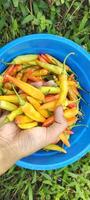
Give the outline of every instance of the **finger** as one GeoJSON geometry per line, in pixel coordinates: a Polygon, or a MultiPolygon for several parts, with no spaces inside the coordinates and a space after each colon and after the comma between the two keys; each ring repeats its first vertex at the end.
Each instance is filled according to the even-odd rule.
{"type": "Polygon", "coordinates": [[[50,143],[54,143],[57,139],[60,134],[61,133],[65,130],[67,126],[67,122],[64,117],[63,112],[63,111],[62,107],[58,107],[55,112],[55,123],[49,127],[47,129],[47,143],[49,144],[50,143]]]}
{"type": "Polygon", "coordinates": [[[63,109],[60,105],[59,107],[57,107],[54,114],[55,116],[55,122],[60,123],[62,123],[64,119],[63,109]]]}

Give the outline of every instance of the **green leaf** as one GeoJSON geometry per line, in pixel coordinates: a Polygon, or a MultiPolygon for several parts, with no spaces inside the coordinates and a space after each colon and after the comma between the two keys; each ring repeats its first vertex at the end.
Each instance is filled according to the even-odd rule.
{"type": "Polygon", "coordinates": [[[50,180],[45,180],[44,179],[43,184],[51,185],[52,187],[52,184],[50,180]]]}
{"type": "Polygon", "coordinates": [[[33,193],[32,188],[30,182],[29,184],[29,188],[28,192],[29,200],[33,200],[33,193]]]}
{"type": "Polygon", "coordinates": [[[0,32],[2,30],[5,25],[5,18],[3,16],[0,20],[0,32]]]}
{"type": "Polygon", "coordinates": [[[36,2],[33,2],[33,9],[35,14],[36,14],[40,11],[39,10],[38,6],[36,2]]]}
{"type": "Polygon", "coordinates": [[[14,31],[17,31],[18,30],[18,26],[16,18],[15,20],[14,18],[12,24],[14,31]]]}
{"type": "Polygon", "coordinates": [[[20,9],[24,17],[28,15],[29,14],[29,10],[28,6],[23,4],[24,3],[20,3],[19,7],[20,5],[20,9]]]}
{"type": "Polygon", "coordinates": [[[52,181],[51,176],[46,173],[43,172],[41,173],[43,177],[51,181],[52,181]]]}
{"type": "Polygon", "coordinates": [[[29,15],[27,16],[23,19],[22,24],[23,25],[27,23],[28,23],[33,20],[33,15],[29,15]]]}
{"type": "Polygon", "coordinates": [[[79,31],[83,30],[85,26],[88,19],[88,13],[85,13],[85,14],[81,22],[80,21],[79,31]]]}
{"type": "Polygon", "coordinates": [[[65,2],[65,0],[61,0],[61,4],[64,4],[65,2]]]}
{"type": "Polygon", "coordinates": [[[38,3],[39,8],[45,11],[47,9],[48,9],[47,3],[45,1],[41,0],[39,4],[38,3]]]}
{"type": "Polygon", "coordinates": [[[14,7],[18,7],[19,1],[20,0],[12,0],[14,7]]]}

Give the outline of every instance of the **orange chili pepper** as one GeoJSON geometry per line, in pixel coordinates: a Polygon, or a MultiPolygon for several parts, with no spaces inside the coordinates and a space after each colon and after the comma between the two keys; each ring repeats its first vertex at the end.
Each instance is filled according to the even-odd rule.
{"type": "Polygon", "coordinates": [[[42,126],[45,127],[47,127],[54,123],[55,119],[55,117],[53,116],[51,116],[45,120],[42,126]]]}
{"type": "Polygon", "coordinates": [[[31,85],[20,80],[18,80],[15,78],[8,75],[7,74],[8,81],[12,82],[13,83],[23,91],[29,95],[36,98],[37,99],[44,100],[44,96],[42,92],[38,89],[31,85]]]}
{"type": "Polygon", "coordinates": [[[68,79],[68,80],[72,81],[70,80],[75,80],[75,75],[73,74],[71,74],[68,79]]]}
{"type": "Polygon", "coordinates": [[[49,95],[45,96],[45,102],[51,102],[51,101],[59,99],[59,94],[55,94],[57,95],[49,95]]]}
{"type": "Polygon", "coordinates": [[[13,73],[8,75],[13,75],[13,77],[16,73],[22,69],[22,65],[17,64],[15,65],[14,66],[14,67],[12,71],[12,72],[13,73]]]}
{"type": "Polygon", "coordinates": [[[47,62],[40,54],[38,57],[38,61],[39,60],[42,62],[48,63],[47,62]]]}
{"type": "Polygon", "coordinates": [[[28,76],[28,79],[34,82],[37,82],[42,80],[42,78],[41,77],[37,77],[32,75],[33,76],[28,76]]]}
{"type": "Polygon", "coordinates": [[[48,56],[46,55],[48,54],[41,54],[41,56],[47,63],[51,63],[51,62],[48,56]]]}
{"type": "Polygon", "coordinates": [[[70,126],[74,124],[75,124],[78,119],[77,117],[71,117],[73,118],[69,118],[67,119],[68,125],[69,126],[70,126]]]}
{"type": "Polygon", "coordinates": [[[12,75],[13,69],[14,69],[14,65],[10,65],[7,69],[4,75],[3,83],[4,81],[4,83],[8,81],[7,77],[5,76],[8,75],[12,75]]]}
{"type": "Polygon", "coordinates": [[[5,76],[9,75],[13,76],[19,71],[22,69],[22,66],[17,64],[15,65],[11,64],[13,65],[10,65],[10,66],[6,71],[4,75],[4,81],[3,79],[4,83],[8,81],[7,77],[5,76]]]}
{"type": "Polygon", "coordinates": [[[26,70],[22,78],[22,81],[27,82],[28,78],[33,72],[33,70],[31,69],[27,70],[26,70]]]}

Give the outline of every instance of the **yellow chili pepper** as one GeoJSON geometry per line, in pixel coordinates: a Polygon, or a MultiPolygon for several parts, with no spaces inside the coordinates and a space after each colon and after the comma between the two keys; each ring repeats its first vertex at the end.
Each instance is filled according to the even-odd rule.
{"type": "Polygon", "coordinates": [[[78,84],[79,85],[76,81],[72,80],[68,80],[68,84],[69,86],[73,86],[78,88],[78,84]]]}
{"type": "Polygon", "coordinates": [[[48,111],[44,109],[40,109],[40,104],[37,100],[32,97],[27,96],[29,97],[27,97],[28,100],[34,107],[43,117],[47,118],[49,115],[48,111]]]}
{"type": "Polygon", "coordinates": [[[1,94],[0,98],[0,102],[2,100],[6,101],[17,104],[19,101],[18,102],[18,97],[15,95],[4,95],[2,96],[1,94]]]}
{"type": "Polygon", "coordinates": [[[54,111],[56,106],[57,100],[55,100],[51,102],[48,102],[40,106],[40,109],[48,109],[50,111],[54,111]]]}
{"type": "Polygon", "coordinates": [[[6,89],[3,89],[3,93],[6,95],[13,95],[14,93],[14,91],[6,89]]]}
{"type": "Polygon", "coordinates": [[[27,102],[26,101],[25,105],[21,106],[22,110],[26,116],[27,116],[36,121],[40,122],[44,122],[45,120],[45,118],[37,111],[35,109],[32,105],[27,102]]]}
{"type": "Polygon", "coordinates": [[[24,114],[34,120],[40,122],[44,122],[45,120],[45,118],[37,111],[36,110],[31,104],[26,101],[23,100],[17,92],[14,87],[13,85],[13,87],[14,91],[17,96],[19,100],[19,104],[21,105],[21,108],[24,114]]]}
{"type": "MultiPolygon", "coordinates": [[[[59,60],[48,54],[45,54],[51,63],[56,65],[62,68],[63,68],[63,62],[62,64],[59,60]]],[[[65,64],[66,70],[67,71],[71,71],[71,69],[66,65],[65,64]]]]}
{"type": "Polygon", "coordinates": [[[44,100],[44,96],[42,92],[38,89],[31,85],[20,80],[18,80],[15,78],[8,75],[7,76],[8,80],[13,83],[23,91],[29,95],[37,99],[44,100]]]}
{"type": "Polygon", "coordinates": [[[18,125],[19,128],[24,129],[30,129],[38,125],[38,123],[36,122],[30,122],[32,123],[19,124],[18,125]]]}
{"type": "Polygon", "coordinates": [[[8,111],[12,111],[16,109],[17,107],[17,106],[9,102],[5,101],[0,101],[0,108],[8,111]]]}
{"type": "MultiPolygon", "coordinates": [[[[11,94],[13,95],[0,95],[0,102],[2,100],[16,104],[20,103],[19,102],[18,97],[14,94],[15,95],[11,94]]],[[[26,99],[26,95],[24,94],[20,94],[21,97],[25,100],[26,99]]]]}
{"type": "Polygon", "coordinates": [[[78,108],[73,108],[71,109],[66,109],[64,112],[64,117],[67,119],[71,118],[76,116],[79,112],[78,108]]]}
{"type": "Polygon", "coordinates": [[[24,115],[20,115],[16,116],[15,120],[16,124],[23,124],[28,123],[33,121],[33,120],[23,114],[24,115]]]}
{"type": "Polygon", "coordinates": [[[32,73],[32,76],[40,76],[47,75],[48,74],[48,70],[46,69],[40,69],[42,70],[37,70],[32,73]]]}
{"type": "Polygon", "coordinates": [[[66,150],[65,150],[61,147],[59,145],[51,144],[49,145],[45,147],[44,146],[44,150],[48,150],[59,151],[65,153],[67,153],[66,150]]]}
{"type": "Polygon", "coordinates": [[[31,55],[25,55],[17,56],[12,62],[12,63],[17,64],[29,64],[30,62],[31,61],[36,60],[38,56],[39,55],[35,55],[29,54],[31,55]]]}
{"type": "Polygon", "coordinates": [[[9,114],[6,116],[7,121],[9,122],[13,121],[16,117],[17,116],[23,113],[21,107],[17,108],[17,109],[13,111],[9,114]]]}
{"type": "Polygon", "coordinates": [[[73,86],[69,86],[68,95],[70,99],[70,100],[74,101],[78,99],[78,97],[75,93],[73,89],[73,86]]]}
{"type": "Polygon", "coordinates": [[[70,144],[64,133],[61,133],[59,137],[59,138],[66,146],[70,147],[70,144]]]}
{"type": "Polygon", "coordinates": [[[0,75],[0,87],[4,86],[3,85],[3,77],[4,76],[0,75]]]}
{"type": "Polygon", "coordinates": [[[53,72],[55,74],[61,74],[62,70],[63,69],[59,67],[59,66],[47,63],[43,62],[37,60],[36,63],[41,67],[50,71],[51,72],[53,72]]]}
{"type": "Polygon", "coordinates": [[[27,96],[27,100],[36,108],[40,108],[40,102],[39,104],[38,100],[34,99],[33,97],[27,96]]]}

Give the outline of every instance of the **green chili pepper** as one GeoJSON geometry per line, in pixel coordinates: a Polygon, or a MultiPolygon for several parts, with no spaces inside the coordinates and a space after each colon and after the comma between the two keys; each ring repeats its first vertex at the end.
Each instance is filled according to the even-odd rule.
{"type": "Polygon", "coordinates": [[[51,87],[47,86],[43,86],[39,88],[42,93],[46,95],[47,94],[53,94],[60,93],[60,88],[58,87],[51,87]]]}

